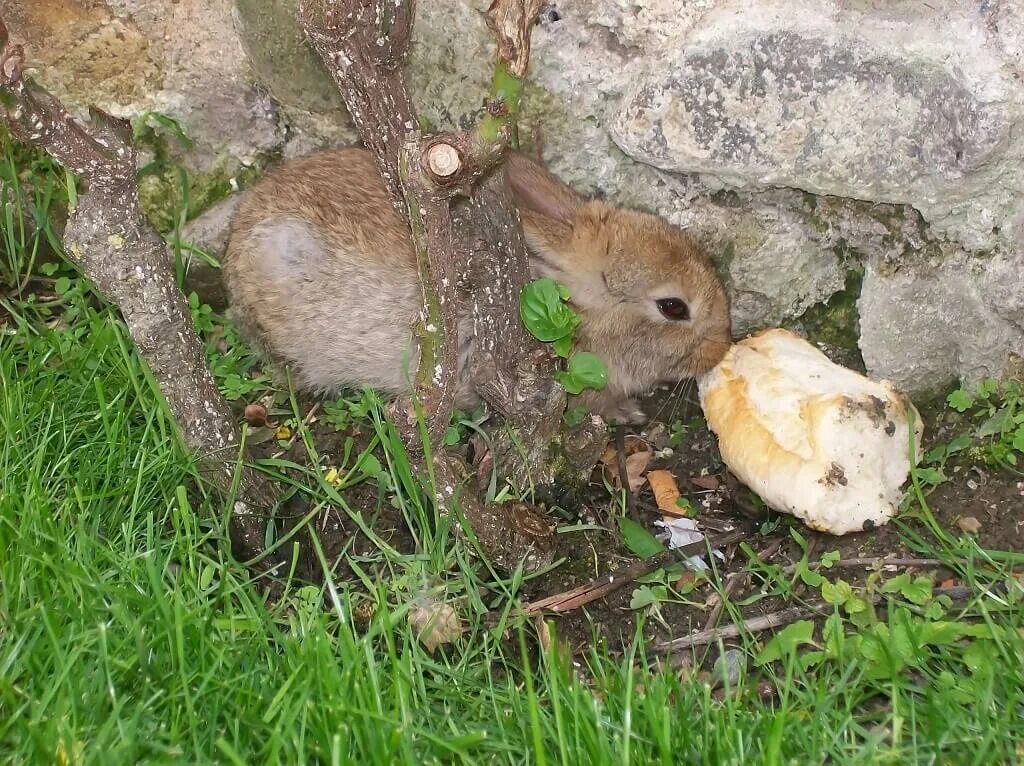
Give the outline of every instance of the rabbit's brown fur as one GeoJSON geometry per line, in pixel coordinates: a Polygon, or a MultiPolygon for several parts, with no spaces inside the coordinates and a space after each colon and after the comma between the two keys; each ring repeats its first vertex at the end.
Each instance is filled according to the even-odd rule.
{"type": "MultiPolygon", "coordinates": [[[[341,387],[368,385],[390,395],[406,390],[417,360],[410,329],[420,308],[420,290],[407,223],[396,214],[370,155],[363,149],[321,151],[283,164],[248,191],[234,219],[223,272],[234,317],[245,335],[275,360],[289,365],[300,388],[329,393],[341,387]]],[[[728,300],[712,263],[689,237],[656,216],[585,200],[523,154],[511,154],[507,166],[511,187],[521,213],[534,275],[551,277],[569,289],[571,303],[581,316],[577,347],[597,352],[609,368],[609,386],[601,392],[586,392],[582,399],[589,408],[613,420],[638,420],[643,416],[631,399],[659,383],[699,375],[716,364],[731,343],[728,300]],[[689,320],[668,320],[655,301],[671,298],[686,302],[689,320]]],[[[466,325],[460,326],[460,383],[457,406],[469,410],[478,401],[464,371],[473,338],[466,325]]]]}

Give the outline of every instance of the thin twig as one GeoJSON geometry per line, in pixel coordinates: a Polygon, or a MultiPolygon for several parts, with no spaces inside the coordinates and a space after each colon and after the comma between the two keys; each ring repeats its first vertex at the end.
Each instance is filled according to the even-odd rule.
{"type": "MultiPolygon", "coordinates": [[[[722,595],[718,597],[704,626],[705,631],[710,630],[716,627],[725,608],[726,603],[735,593],[743,588],[750,575],[748,569],[740,572],[731,573],[726,580],[722,595]]],[[[783,545],[785,538],[779,537],[773,541],[756,554],[759,560],[764,560],[774,555],[783,545]]]]}
{"type": "MultiPolygon", "coordinates": [[[[784,626],[800,620],[832,612],[836,606],[826,601],[818,601],[807,605],[790,607],[764,615],[709,630],[704,630],[685,636],[669,640],[655,646],[650,650],[652,654],[660,654],[699,647],[719,641],[735,638],[745,633],[755,633],[784,626]]],[[[934,596],[946,595],[953,603],[961,603],[968,600],[976,591],[966,586],[954,586],[949,588],[934,590],[934,596]]],[[[875,606],[880,601],[882,597],[876,597],[875,606]]]]}
{"type": "Polygon", "coordinates": [[[642,576],[663,567],[702,553],[709,549],[721,548],[743,540],[746,536],[738,531],[713,538],[709,538],[672,549],[635,563],[613,573],[596,578],[576,588],[525,604],[515,613],[525,615],[530,615],[541,612],[564,613],[606,596],[642,576]]]}
{"type": "Polygon", "coordinates": [[[746,582],[749,577],[749,572],[745,571],[734,572],[727,575],[722,594],[714,594],[714,605],[704,626],[705,631],[710,630],[717,626],[725,607],[726,602],[731,599],[736,592],[744,587],[746,582]]]}
{"type": "MultiPolygon", "coordinates": [[[[833,562],[830,568],[855,568],[860,567],[873,568],[886,567],[903,568],[939,566],[943,565],[943,561],[932,558],[895,558],[873,557],[854,557],[856,558],[840,559],[833,562]]],[[[792,576],[797,570],[799,564],[787,565],[783,570],[783,575],[792,576]]],[[[808,569],[815,570],[823,568],[821,562],[811,562],[807,564],[808,569]]]]}

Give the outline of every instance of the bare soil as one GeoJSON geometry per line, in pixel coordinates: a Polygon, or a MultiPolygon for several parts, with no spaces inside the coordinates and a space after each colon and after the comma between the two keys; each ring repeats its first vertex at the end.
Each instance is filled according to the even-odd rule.
{"type": "MultiPolygon", "coordinates": [[[[809,542],[811,562],[828,551],[838,551],[841,558],[886,557],[914,558],[928,555],[906,548],[895,523],[867,532],[838,537],[814,532],[793,519],[771,515],[755,507],[750,493],[730,475],[721,460],[714,437],[704,425],[692,386],[655,392],[644,404],[653,421],[629,433],[644,439],[656,453],[647,470],[666,469],[672,472],[682,493],[698,508],[698,527],[708,536],[739,530],[752,551],[769,553],[763,560],[786,567],[800,559],[801,550],[790,534],[791,526],[809,542]],[[678,446],[672,447],[672,423],[693,423],[678,446]]],[[[524,584],[523,600],[532,600],[563,592],[639,561],[621,542],[615,518],[621,506],[608,487],[616,478],[599,465],[586,491],[548,510],[562,526],[590,524],[604,529],[570,532],[558,535],[558,567],[524,584]]],[[[953,461],[945,468],[950,478],[926,498],[937,521],[955,537],[963,534],[957,521],[972,516],[981,523],[976,537],[984,548],[1024,552],[1024,476],[953,461]]],[[[638,613],[629,606],[636,584],[631,582],[612,594],[570,612],[552,617],[558,635],[577,653],[598,639],[613,653],[624,650],[634,639],[638,613]]],[[[707,628],[717,592],[709,581],[702,581],[685,597],[689,603],[663,603],[645,622],[646,637],[655,642],[707,628]]],[[[414,539],[399,512],[368,481],[343,492],[350,507],[360,510],[377,535],[402,553],[414,553],[414,539]]],[[[344,513],[333,508],[312,522],[330,562],[345,554],[371,557],[376,548],[344,513]]],[[[940,407],[923,408],[926,447],[947,441],[967,427],[958,416],[940,407]]],[[[346,435],[319,421],[311,425],[320,455],[337,454],[349,434],[360,448],[369,443],[370,434],[358,430],[346,435]]],[[[723,549],[724,559],[712,561],[720,582],[748,568],[748,559],[738,542],[723,549]]],[[[639,518],[654,535],[663,533],[653,522],[661,517],[648,485],[632,496],[639,518]]],[[[740,609],[744,619],[771,612],[784,606],[779,599],[762,598],[740,609]]],[[[323,572],[315,557],[303,556],[297,574],[316,582],[323,572]]],[[[734,603],[756,594],[757,582],[747,578],[732,596],[734,603]]],[[[865,581],[870,569],[843,569],[842,577],[853,584],[865,581]]],[[[274,440],[254,448],[263,458],[281,450],[274,440]]],[[[900,521],[927,540],[930,534],[919,521],[900,521]]],[[[298,463],[306,459],[300,444],[285,455],[298,463]]],[[[355,577],[342,560],[337,562],[336,577],[355,577]]],[[[934,573],[938,582],[952,574],[935,566],[920,569],[934,573]]],[[[282,534],[302,516],[284,520],[282,534]]],[[[720,616],[720,624],[732,621],[728,613],[720,616]]],[[[313,404],[303,401],[303,413],[313,404]]]]}

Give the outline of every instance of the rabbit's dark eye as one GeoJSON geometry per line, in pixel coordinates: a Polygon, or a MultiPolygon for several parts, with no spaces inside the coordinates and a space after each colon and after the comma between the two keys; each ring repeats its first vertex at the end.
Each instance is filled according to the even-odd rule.
{"type": "Polygon", "coordinates": [[[682,299],[676,298],[664,298],[656,301],[656,305],[663,316],[670,320],[677,321],[684,321],[690,319],[690,314],[688,306],[682,299]]]}

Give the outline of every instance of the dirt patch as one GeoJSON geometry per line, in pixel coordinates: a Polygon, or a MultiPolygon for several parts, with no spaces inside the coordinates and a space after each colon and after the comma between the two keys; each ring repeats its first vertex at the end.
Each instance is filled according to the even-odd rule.
{"type": "MultiPolygon", "coordinates": [[[[916,558],[927,555],[906,547],[894,523],[868,532],[836,537],[814,532],[793,519],[768,513],[755,505],[752,495],[728,473],[718,452],[715,438],[703,423],[693,387],[682,390],[660,390],[645,403],[646,410],[657,417],[645,427],[629,432],[647,441],[654,455],[647,470],[668,469],[675,477],[682,495],[697,509],[698,528],[708,536],[740,531],[744,542],[727,546],[712,563],[719,582],[735,581],[734,603],[757,592],[758,581],[740,575],[748,570],[748,550],[762,553],[767,562],[785,567],[794,565],[804,554],[790,532],[791,527],[807,541],[810,562],[833,550],[843,559],[874,557],[916,558]]],[[[549,512],[563,526],[586,524],[603,529],[560,533],[556,549],[560,566],[524,585],[523,600],[537,599],[568,590],[639,561],[623,544],[617,528],[618,500],[608,489],[614,468],[597,468],[587,491],[574,498],[570,507],[550,507],[549,512]]],[[[953,536],[961,535],[958,520],[974,516],[981,524],[976,536],[982,546],[1003,550],[1024,550],[1024,483],[1021,476],[953,461],[945,466],[949,479],[928,495],[927,502],[939,524],[953,536]]],[[[621,651],[634,640],[639,611],[630,606],[643,582],[631,582],[609,596],[553,618],[558,633],[576,652],[598,640],[614,653],[621,651]]],[[[686,574],[678,585],[679,599],[660,602],[645,620],[647,639],[657,642],[731,620],[715,609],[717,591],[708,579],[688,583],[686,574]]],[[[415,542],[401,515],[370,481],[343,491],[348,506],[361,512],[375,534],[402,553],[414,553],[415,542]]],[[[333,507],[312,522],[330,562],[345,554],[371,559],[377,548],[344,513],[333,507]]],[[[338,455],[349,435],[360,450],[370,443],[367,432],[338,433],[332,427],[317,423],[312,428],[319,453],[326,456],[338,455]]],[[[944,411],[926,408],[922,414],[926,423],[926,447],[949,440],[961,425],[944,421],[944,411]]],[[[654,524],[661,517],[649,485],[634,495],[635,510],[644,526],[656,536],[664,531],[654,524]]],[[[781,599],[764,598],[740,609],[745,618],[781,609],[781,599]]],[[[842,577],[853,585],[863,584],[869,573],[867,566],[843,570],[842,577]]],[[[316,580],[323,570],[317,560],[305,555],[299,573],[316,580]]],[[[901,521],[926,540],[930,534],[919,520],[905,519],[901,521]]],[[[303,464],[306,452],[298,444],[283,456],[303,464]]],[[[261,457],[281,451],[274,441],[254,448],[261,457]]],[[[341,578],[355,576],[342,561],[336,572],[341,578]]],[[[298,521],[297,517],[284,521],[281,535],[298,521]]],[[[813,598],[797,583],[797,594],[813,598]]]]}

